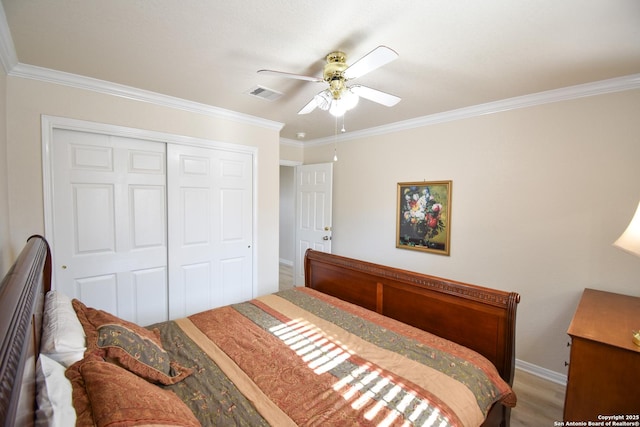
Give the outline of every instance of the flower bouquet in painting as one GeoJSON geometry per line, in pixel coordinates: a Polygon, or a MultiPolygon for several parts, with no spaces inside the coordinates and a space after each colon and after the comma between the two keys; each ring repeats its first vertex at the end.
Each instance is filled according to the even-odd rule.
{"type": "Polygon", "coordinates": [[[449,255],[449,225],[451,186],[451,180],[442,182],[404,183],[398,184],[398,206],[397,247],[429,251],[449,255]]]}

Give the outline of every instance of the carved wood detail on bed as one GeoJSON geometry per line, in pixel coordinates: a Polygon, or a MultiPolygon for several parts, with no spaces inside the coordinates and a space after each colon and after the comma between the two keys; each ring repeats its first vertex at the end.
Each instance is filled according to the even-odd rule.
{"type": "Polygon", "coordinates": [[[40,341],[44,295],[50,289],[51,279],[51,256],[47,242],[40,236],[33,236],[28,239],[27,243],[0,285],[0,335],[2,339],[0,350],[0,422],[6,426],[33,424],[35,407],[35,367],[40,341]]]}

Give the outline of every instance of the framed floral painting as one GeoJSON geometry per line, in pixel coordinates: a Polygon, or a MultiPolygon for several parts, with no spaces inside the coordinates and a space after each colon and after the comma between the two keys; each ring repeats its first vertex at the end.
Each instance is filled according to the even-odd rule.
{"type": "Polygon", "coordinates": [[[451,214],[451,201],[452,181],[425,181],[423,182],[414,182],[398,183],[397,221],[396,228],[396,247],[398,248],[422,251],[448,256],[450,252],[451,214]]]}

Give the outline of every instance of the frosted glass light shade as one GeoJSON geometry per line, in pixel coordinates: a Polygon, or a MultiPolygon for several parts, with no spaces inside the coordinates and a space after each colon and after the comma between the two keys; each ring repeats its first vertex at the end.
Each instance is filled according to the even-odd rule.
{"type": "Polygon", "coordinates": [[[335,99],[331,101],[331,105],[329,109],[330,114],[331,114],[336,117],[340,117],[343,116],[346,111],[346,109],[344,105],[341,101],[340,99],[336,100],[335,99]]]}
{"type": "Polygon", "coordinates": [[[357,105],[359,100],[359,96],[353,92],[349,88],[343,92],[341,96],[341,100],[344,104],[344,107],[346,111],[348,111],[352,109],[357,105]]]}
{"type": "Polygon", "coordinates": [[[358,103],[359,97],[356,93],[352,92],[350,88],[345,88],[341,93],[339,98],[336,99],[329,89],[323,91],[314,96],[314,101],[317,107],[323,110],[328,110],[334,117],[340,117],[344,115],[346,111],[353,109],[358,103]]]}
{"type": "Polygon", "coordinates": [[[637,256],[640,256],[640,202],[631,221],[626,229],[623,233],[613,244],[613,245],[637,256]]]}

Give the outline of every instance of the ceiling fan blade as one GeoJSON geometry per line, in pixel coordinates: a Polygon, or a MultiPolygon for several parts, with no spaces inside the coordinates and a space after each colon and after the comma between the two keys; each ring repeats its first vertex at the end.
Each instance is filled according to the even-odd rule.
{"type": "Polygon", "coordinates": [[[316,98],[315,97],[310,100],[298,113],[299,115],[311,113],[317,106],[316,98]]]}
{"type": "Polygon", "coordinates": [[[257,71],[257,73],[266,75],[270,75],[274,76],[294,79],[315,82],[323,82],[323,79],[318,77],[313,77],[290,73],[278,71],[262,69],[257,71]]]}
{"type": "Polygon", "coordinates": [[[350,90],[356,94],[361,97],[369,100],[383,105],[389,107],[396,105],[402,98],[381,91],[364,86],[360,85],[355,85],[350,87],[350,90]]]}
{"type": "Polygon", "coordinates": [[[399,55],[393,50],[385,46],[379,46],[355,62],[344,71],[344,77],[347,79],[353,79],[359,77],[372,71],[396,59],[399,55]]]}

